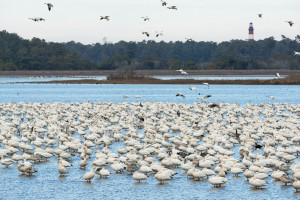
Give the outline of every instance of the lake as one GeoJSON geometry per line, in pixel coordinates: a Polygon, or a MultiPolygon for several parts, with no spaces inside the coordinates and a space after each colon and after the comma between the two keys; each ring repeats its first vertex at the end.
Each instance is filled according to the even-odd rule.
{"type": "MultiPolygon", "coordinates": [[[[163,185],[159,184],[152,174],[147,180],[141,183],[137,183],[128,173],[118,174],[114,173],[107,179],[94,178],[90,184],[85,182],[80,178],[88,170],[80,170],[77,164],[80,160],[77,156],[71,159],[73,165],[69,170],[70,174],[65,177],[59,177],[57,170],[57,163],[56,159],[50,159],[47,163],[43,163],[35,165],[39,172],[35,175],[30,177],[21,175],[16,166],[12,166],[5,168],[2,164],[0,167],[0,199],[123,199],[151,199],[155,200],[162,199],[228,199],[232,200],[245,199],[300,199],[300,194],[295,192],[293,186],[282,186],[282,182],[274,182],[271,177],[267,178],[268,185],[262,189],[256,190],[252,188],[243,176],[237,177],[227,176],[231,180],[221,188],[214,188],[206,181],[194,181],[187,178],[182,169],[174,169],[178,174],[170,181],[163,185]]],[[[49,84],[25,84],[0,84],[0,103],[19,102],[39,102],[46,103],[61,102],[65,103],[76,102],[112,102],[116,103],[121,102],[171,102],[189,104],[200,101],[197,98],[207,95],[211,95],[207,102],[228,102],[241,104],[243,106],[247,103],[257,104],[266,102],[300,104],[300,86],[274,85],[210,85],[210,87],[203,85],[125,85],[49,84]],[[177,92],[184,94],[187,98],[176,97],[177,92]],[[195,86],[197,90],[189,90],[189,86],[195,86]],[[129,98],[123,98],[123,95],[128,95],[129,98]],[[138,95],[142,98],[135,98],[134,95],[138,95]],[[267,96],[275,96],[274,100],[267,96]]],[[[110,147],[112,151],[116,151],[117,148],[125,145],[119,142],[110,147]]],[[[18,79],[10,82],[23,82],[18,79]]],[[[234,149],[235,153],[239,147],[235,147],[234,149]]],[[[3,144],[0,148],[4,148],[3,144]]]]}
{"type": "Polygon", "coordinates": [[[300,100],[300,86],[294,85],[211,85],[208,87],[204,85],[133,85],[97,84],[93,85],[85,84],[6,84],[0,84],[0,102],[40,102],[44,103],[49,102],[81,102],[85,101],[116,102],[128,102],[133,101],[137,102],[142,101],[159,102],[157,101],[166,102],[185,103],[190,104],[194,102],[201,102],[196,98],[201,98],[207,95],[213,96],[206,101],[211,102],[229,102],[241,104],[252,103],[275,102],[299,104],[300,100]],[[185,94],[186,98],[176,97],[177,93],[185,94]],[[189,86],[194,86],[198,90],[189,90],[189,86]],[[267,96],[272,96],[276,98],[273,100],[267,96]],[[130,97],[124,100],[123,95],[130,97]],[[142,98],[135,98],[134,95],[138,95],[142,98]]]}

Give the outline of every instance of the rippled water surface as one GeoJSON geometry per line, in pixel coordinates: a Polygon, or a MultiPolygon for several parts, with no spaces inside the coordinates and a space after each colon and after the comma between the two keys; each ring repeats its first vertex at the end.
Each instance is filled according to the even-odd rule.
{"type": "Polygon", "coordinates": [[[81,102],[85,101],[116,102],[131,102],[129,101],[142,102],[146,101],[155,102],[170,102],[185,103],[202,102],[196,98],[201,98],[207,95],[213,96],[206,101],[211,102],[230,102],[242,104],[250,103],[277,102],[299,104],[300,102],[300,86],[276,85],[211,85],[208,87],[204,85],[118,85],[96,84],[92,85],[88,84],[81,84],[77,85],[71,84],[0,84],[0,102],[81,102]],[[177,92],[185,95],[185,98],[180,97],[176,97],[177,92]],[[189,86],[194,86],[198,90],[189,90],[189,86]],[[269,96],[276,97],[273,101],[269,96]],[[127,95],[129,98],[123,98],[123,95],[127,95]],[[138,95],[142,98],[135,98],[135,95],[138,95]]]}
{"type": "MultiPolygon", "coordinates": [[[[67,170],[70,172],[65,178],[60,177],[57,168],[57,159],[52,158],[48,162],[35,165],[38,171],[33,177],[25,176],[20,174],[15,165],[8,167],[0,166],[0,199],[154,199],[264,199],[300,199],[300,193],[295,193],[293,186],[283,186],[281,182],[274,182],[272,178],[265,179],[269,183],[264,189],[254,190],[244,177],[236,177],[228,176],[230,180],[223,188],[214,188],[209,184],[207,180],[201,181],[194,181],[188,178],[181,169],[172,169],[178,172],[174,179],[163,185],[159,184],[152,174],[146,180],[141,183],[137,183],[128,173],[118,174],[114,173],[107,179],[94,178],[91,183],[85,183],[80,177],[91,168],[84,170],[79,169],[78,164],[79,160],[77,156],[70,160],[74,165],[67,170]]],[[[241,104],[251,103],[274,102],[282,102],[296,104],[300,104],[300,86],[261,86],[257,85],[253,86],[229,85],[211,85],[209,88],[204,85],[193,85],[199,89],[194,91],[188,89],[189,85],[73,85],[55,84],[51,85],[45,84],[0,84],[0,103],[13,102],[41,102],[45,103],[58,102],[78,102],[89,101],[93,102],[97,101],[104,102],[128,102],[132,101],[139,102],[143,102],[147,101],[154,102],[169,102],[186,103],[188,104],[199,101],[197,98],[209,94],[213,96],[207,101],[222,102],[233,102],[241,104]],[[175,96],[177,92],[185,94],[185,99],[175,96]],[[123,94],[129,95],[128,99],[122,98],[123,94]],[[140,100],[134,97],[134,94],[141,96],[140,100]],[[268,96],[275,96],[275,100],[271,100],[268,96]]],[[[120,143],[115,143],[110,149],[115,152],[118,147],[125,147],[120,143]]],[[[237,151],[239,147],[235,147],[233,151],[237,151]]]]}

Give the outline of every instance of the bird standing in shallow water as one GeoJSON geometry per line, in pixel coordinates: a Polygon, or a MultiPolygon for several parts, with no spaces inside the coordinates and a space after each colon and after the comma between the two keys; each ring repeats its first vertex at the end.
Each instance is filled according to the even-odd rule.
{"type": "Polygon", "coordinates": [[[91,182],[91,179],[93,179],[95,175],[94,168],[93,169],[94,163],[92,163],[91,166],[91,170],[92,171],[88,172],[82,176],[82,179],[86,180],[87,182],[91,182]]]}

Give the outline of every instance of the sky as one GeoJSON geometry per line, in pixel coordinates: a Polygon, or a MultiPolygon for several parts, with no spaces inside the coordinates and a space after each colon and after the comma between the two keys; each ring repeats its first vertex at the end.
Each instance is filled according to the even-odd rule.
{"type": "Polygon", "coordinates": [[[21,37],[25,39],[31,39],[34,37],[44,39],[48,42],[64,42],[73,41],[85,44],[103,43],[104,41],[114,43],[120,41],[133,41],[154,40],[158,42],[162,40],[166,42],[173,41],[185,41],[187,37],[197,41],[211,41],[216,42],[229,41],[235,39],[247,40],[248,36],[249,23],[253,21],[254,31],[254,40],[264,39],[273,36],[277,40],[281,40],[281,34],[293,39],[300,34],[300,0],[166,0],[168,6],[176,5],[179,10],[171,10],[162,6],[160,0],[44,0],[0,0],[0,31],[5,30],[11,33],[16,33],[21,37]],[[41,17],[47,21],[35,22],[28,18],[41,17]],[[49,12],[45,3],[52,3],[54,7],[49,12]],[[100,20],[100,16],[106,16],[110,16],[110,21],[100,20]],[[155,32],[163,32],[163,36],[156,38],[155,32]],[[149,32],[150,36],[149,38],[142,34],[143,30],[149,32]],[[147,16],[151,19],[145,22],[141,17],[147,16]],[[291,28],[286,21],[293,21],[294,25],[291,28]],[[262,18],[257,17],[259,13],[262,13],[262,18]]]}

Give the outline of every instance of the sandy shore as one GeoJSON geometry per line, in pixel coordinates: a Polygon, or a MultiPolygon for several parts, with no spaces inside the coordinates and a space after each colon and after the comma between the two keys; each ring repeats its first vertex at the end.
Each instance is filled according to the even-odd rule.
{"type": "MultiPolygon", "coordinates": [[[[78,71],[72,70],[74,71],[46,71],[42,70],[38,71],[37,70],[33,71],[0,71],[0,76],[93,76],[108,75],[114,72],[109,70],[94,70],[78,71]]],[[[275,75],[277,72],[283,75],[287,75],[300,74],[300,70],[186,70],[191,75],[275,75]]],[[[136,74],[141,75],[179,75],[179,73],[174,70],[135,70],[136,74]]]]}

